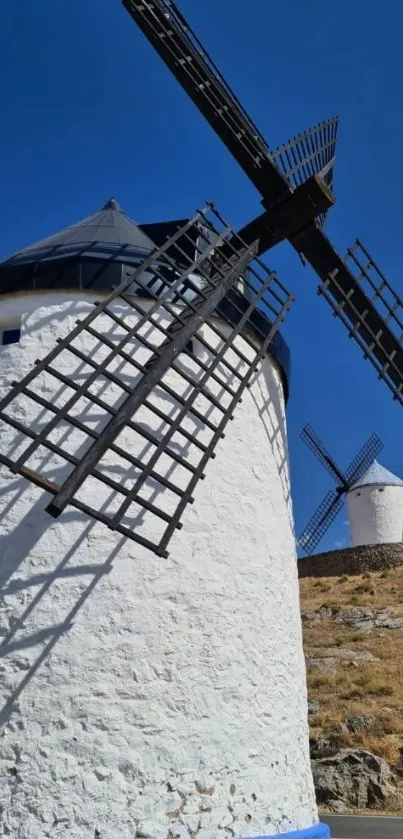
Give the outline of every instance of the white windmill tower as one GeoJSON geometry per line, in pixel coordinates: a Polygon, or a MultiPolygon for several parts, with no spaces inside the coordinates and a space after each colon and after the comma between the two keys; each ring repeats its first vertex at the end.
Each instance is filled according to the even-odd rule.
{"type": "Polygon", "coordinates": [[[403,539],[403,481],[381,465],[375,460],[359,479],[350,488],[346,497],[352,546],[393,543],[401,543],[403,539]]]}
{"type": "Polygon", "coordinates": [[[298,836],[326,836],[327,828],[318,824],[309,759],[306,695],[288,471],[285,408],[287,385],[287,348],[276,330],[291,300],[283,288],[211,209],[191,222],[137,227],[112,200],[95,215],[15,255],[0,267],[2,347],[0,355],[0,421],[2,566],[2,761],[5,772],[0,823],[12,836],[43,837],[52,829],[71,839],[102,837],[110,839],[239,836],[298,831],[298,836]],[[146,383],[138,409],[131,401],[146,383]],[[152,378],[165,358],[165,373],[152,378]]]}

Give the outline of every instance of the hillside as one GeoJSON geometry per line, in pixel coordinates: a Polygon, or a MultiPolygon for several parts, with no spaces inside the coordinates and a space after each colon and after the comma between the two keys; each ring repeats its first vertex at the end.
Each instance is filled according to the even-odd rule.
{"type": "Polygon", "coordinates": [[[300,578],[301,605],[309,700],[309,716],[312,752],[313,757],[321,757],[320,748],[324,751],[323,756],[334,753],[343,748],[363,748],[385,759],[398,776],[398,785],[403,789],[403,566],[351,576],[300,578]]]}

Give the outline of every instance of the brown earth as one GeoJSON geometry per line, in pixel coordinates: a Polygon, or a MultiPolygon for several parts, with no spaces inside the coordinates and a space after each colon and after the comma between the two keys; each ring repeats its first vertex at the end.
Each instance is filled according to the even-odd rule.
{"type": "MultiPolygon", "coordinates": [[[[343,748],[358,748],[367,750],[385,759],[397,775],[399,787],[403,796],[403,566],[398,566],[354,575],[330,576],[328,567],[326,576],[300,578],[300,592],[304,647],[307,665],[307,678],[310,707],[309,723],[312,747],[333,754],[343,748]]],[[[403,813],[401,803],[395,807],[389,802],[388,812],[403,813]]]]}

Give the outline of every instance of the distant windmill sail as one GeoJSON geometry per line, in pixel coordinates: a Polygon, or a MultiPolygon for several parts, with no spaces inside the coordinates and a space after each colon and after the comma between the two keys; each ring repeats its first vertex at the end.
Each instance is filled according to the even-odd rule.
{"type": "Polygon", "coordinates": [[[337,483],[336,488],[328,492],[309,521],[298,539],[298,545],[307,553],[311,553],[318,545],[342,508],[344,501],[344,496],[350,488],[364,473],[373,462],[383,448],[383,444],[378,436],[374,434],[369,438],[361,449],[355,456],[349,466],[344,472],[340,469],[310,425],[306,425],[303,429],[300,436],[337,483]]]}
{"type": "MultiPolygon", "coordinates": [[[[264,357],[294,298],[255,255],[257,249],[240,241],[211,204],[175,232],[161,248],[156,248],[125,276],[120,285],[93,306],[93,310],[76,325],[0,402],[0,421],[9,431],[2,439],[0,462],[54,495],[46,510],[57,517],[69,504],[163,556],[186,507],[193,499],[193,492],[215,450],[260,360],[264,357]],[[248,298],[237,289],[239,281],[250,290],[248,298]],[[72,447],[71,430],[80,441],[79,449],[72,447]],[[192,352],[193,340],[201,350],[192,352]]],[[[111,261],[106,260],[101,271],[107,269],[111,261]]]]}
{"type": "Polygon", "coordinates": [[[311,553],[317,546],[342,508],[343,504],[343,499],[341,493],[336,490],[331,490],[326,495],[298,539],[298,546],[302,548],[306,553],[311,553]]]}

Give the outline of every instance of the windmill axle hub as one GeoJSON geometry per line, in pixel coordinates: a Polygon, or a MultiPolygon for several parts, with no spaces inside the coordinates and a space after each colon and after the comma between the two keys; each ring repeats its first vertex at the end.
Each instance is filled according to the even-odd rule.
{"type": "Polygon", "coordinates": [[[263,253],[286,239],[291,239],[295,241],[297,236],[301,233],[321,215],[327,211],[335,202],[334,196],[321,178],[314,174],[291,193],[287,192],[284,199],[273,204],[269,202],[268,198],[261,200],[266,211],[238,232],[243,241],[248,242],[259,240],[259,252],[263,253]]]}
{"type": "Polygon", "coordinates": [[[335,202],[334,196],[323,180],[317,175],[313,175],[291,193],[287,192],[284,199],[273,204],[268,198],[263,198],[261,202],[269,214],[273,214],[274,225],[283,224],[288,224],[291,232],[297,232],[300,226],[309,221],[313,220],[320,214],[327,211],[335,202]]]}

